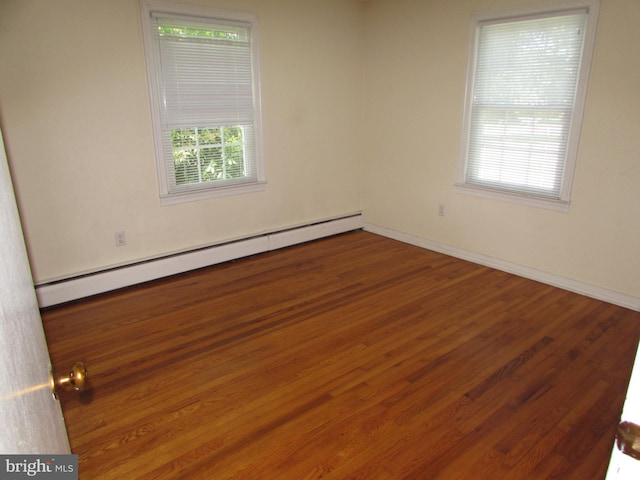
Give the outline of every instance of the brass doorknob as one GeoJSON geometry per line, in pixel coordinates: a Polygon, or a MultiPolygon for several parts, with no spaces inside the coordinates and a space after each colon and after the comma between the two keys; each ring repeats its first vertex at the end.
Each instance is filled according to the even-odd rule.
{"type": "Polygon", "coordinates": [[[619,424],[616,435],[616,444],[619,450],[623,453],[636,459],[640,460],[640,426],[626,421],[619,424]]]}
{"type": "Polygon", "coordinates": [[[52,375],[52,387],[54,395],[61,390],[72,388],[78,391],[84,391],[88,386],[88,373],[83,362],[76,362],[73,366],[70,372],[66,375],[52,375]]]}

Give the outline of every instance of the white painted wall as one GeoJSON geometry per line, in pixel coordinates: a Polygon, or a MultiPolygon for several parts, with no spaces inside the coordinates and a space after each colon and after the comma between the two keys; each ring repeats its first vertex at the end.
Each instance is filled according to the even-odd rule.
{"type": "Polygon", "coordinates": [[[2,0],[0,6],[0,115],[36,281],[40,282],[208,244],[364,210],[366,223],[416,238],[639,298],[640,294],[640,89],[640,59],[634,53],[640,42],[640,2],[636,0],[602,0],[596,46],[570,212],[564,213],[462,195],[454,190],[459,150],[470,19],[472,11],[531,2],[522,0],[190,0],[195,3],[255,11],[260,24],[267,191],[161,208],[157,195],[147,91],[137,0],[2,0]],[[113,232],[126,230],[128,246],[115,248],[113,232]],[[438,202],[445,204],[446,216],[437,216],[438,202]]]}
{"type": "Polygon", "coordinates": [[[369,4],[366,15],[365,117],[366,121],[364,210],[366,222],[419,238],[636,297],[640,295],[640,58],[636,53],[640,40],[640,2],[636,0],[602,0],[595,50],[570,212],[564,213],[464,195],[455,191],[464,97],[471,12],[503,6],[531,3],[527,0],[375,0],[369,4]],[[444,203],[446,216],[438,217],[438,203],[444,203]]]}
{"type": "Polygon", "coordinates": [[[158,197],[138,0],[1,0],[0,9],[0,115],[36,283],[222,241],[360,211],[362,157],[360,153],[363,38],[363,4],[358,0],[297,1],[293,0],[192,0],[197,3],[254,12],[258,18],[261,42],[264,143],[267,191],[165,207],[161,207],[158,197]],[[115,231],[126,231],[127,247],[115,247],[115,231]]]}

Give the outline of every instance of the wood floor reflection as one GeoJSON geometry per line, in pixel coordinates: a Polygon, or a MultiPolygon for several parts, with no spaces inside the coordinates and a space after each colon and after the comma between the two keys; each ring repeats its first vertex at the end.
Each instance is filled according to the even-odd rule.
{"type": "Polygon", "coordinates": [[[80,479],[400,479],[602,479],[605,473],[640,332],[640,313],[369,233],[357,231],[236,261],[46,310],[42,315],[55,370],[62,371],[79,359],[86,362],[94,389],[83,396],[65,395],[62,402],[73,452],[79,455],[80,479]]]}

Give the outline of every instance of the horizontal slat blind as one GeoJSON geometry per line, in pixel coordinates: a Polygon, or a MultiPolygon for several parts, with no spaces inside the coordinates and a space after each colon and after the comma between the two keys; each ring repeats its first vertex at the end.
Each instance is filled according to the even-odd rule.
{"type": "Polygon", "coordinates": [[[471,107],[470,130],[467,154],[466,183],[519,193],[559,199],[561,191],[585,30],[586,12],[581,11],[540,18],[500,21],[481,24],[478,32],[473,95],[471,107]]]}
{"type": "Polygon", "coordinates": [[[163,133],[162,138],[169,193],[173,193],[210,188],[213,182],[220,186],[257,181],[256,164],[257,159],[255,125],[256,121],[251,34],[251,25],[240,22],[212,21],[152,14],[152,22],[158,59],[157,70],[161,120],[163,133]]]}
{"type": "Polygon", "coordinates": [[[196,125],[239,125],[253,122],[253,97],[250,34],[249,27],[202,23],[179,19],[157,17],[155,30],[159,40],[165,122],[173,128],[188,127],[196,125]],[[212,36],[206,37],[204,32],[208,32],[212,36]]]}

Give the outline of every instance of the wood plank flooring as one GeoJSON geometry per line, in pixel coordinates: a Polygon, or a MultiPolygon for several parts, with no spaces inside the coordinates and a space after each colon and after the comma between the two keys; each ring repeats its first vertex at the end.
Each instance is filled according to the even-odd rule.
{"type": "Polygon", "coordinates": [[[62,402],[73,452],[79,455],[80,479],[475,479],[603,479],[640,333],[640,313],[368,233],[357,231],[205,269],[43,311],[43,319],[55,371],[66,371],[76,360],[86,361],[94,388],[82,395],[64,394],[62,402]]]}

